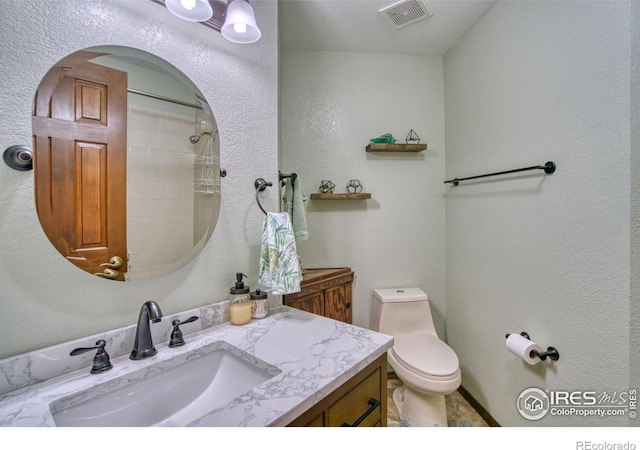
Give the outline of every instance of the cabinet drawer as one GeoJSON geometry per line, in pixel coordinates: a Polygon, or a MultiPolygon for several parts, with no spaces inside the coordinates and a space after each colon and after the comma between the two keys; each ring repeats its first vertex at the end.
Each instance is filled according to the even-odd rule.
{"type": "Polygon", "coordinates": [[[317,416],[308,412],[304,414],[289,424],[288,427],[325,427],[324,419],[325,415],[324,411],[317,416]]]}
{"type": "Polygon", "coordinates": [[[347,426],[369,427],[374,426],[381,420],[381,403],[380,368],[372,373],[365,379],[328,408],[328,426],[332,427],[347,426]]]}
{"type": "Polygon", "coordinates": [[[304,426],[342,426],[346,424],[352,426],[355,422],[360,427],[380,426],[387,427],[387,356],[386,352],[343,384],[321,401],[302,414],[288,425],[297,427],[304,426]],[[370,400],[374,400],[371,405],[370,400]],[[379,402],[376,406],[375,402],[379,402]]]}

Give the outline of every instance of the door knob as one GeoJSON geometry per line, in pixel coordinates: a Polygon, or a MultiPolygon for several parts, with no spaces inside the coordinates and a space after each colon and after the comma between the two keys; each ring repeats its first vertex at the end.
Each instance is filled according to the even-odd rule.
{"type": "Polygon", "coordinates": [[[115,279],[119,276],[119,272],[116,270],[108,268],[107,268],[101,273],[94,273],[94,275],[96,275],[100,277],[111,279],[115,279]]]}
{"type": "Polygon", "coordinates": [[[123,263],[123,262],[122,258],[118,256],[113,256],[108,263],[103,263],[99,265],[102,267],[107,267],[112,269],[116,269],[121,267],[123,263]]]}

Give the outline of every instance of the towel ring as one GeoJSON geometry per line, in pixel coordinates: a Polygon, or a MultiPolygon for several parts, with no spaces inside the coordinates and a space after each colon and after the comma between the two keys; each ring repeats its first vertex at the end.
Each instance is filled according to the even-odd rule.
{"type": "Polygon", "coordinates": [[[254,184],[256,191],[256,201],[259,207],[266,216],[267,214],[266,210],[262,207],[262,206],[260,202],[259,193],[269,187],[273,185],[272,182],[266,182],[263,178],[259,178],[255,180],[254,184]]]}

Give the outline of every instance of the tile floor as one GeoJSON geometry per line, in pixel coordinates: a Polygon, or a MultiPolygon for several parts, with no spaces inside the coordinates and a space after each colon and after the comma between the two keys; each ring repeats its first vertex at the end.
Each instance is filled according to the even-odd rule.
{"type": "MultiPolygon", "coordinates": [[[[462,396],[458,391],[446,396],[447,413],[449,426],[480,427],[487,427],[489,426],[462,396]]],[[[388,426],[407,426],[401,420],[395,407],[392,396],[394,390],[398,387],[402,386],[402,381],[398,379],[394,373],[390,372],[388,375],[387,388],[388,386],[388,426]]]]}

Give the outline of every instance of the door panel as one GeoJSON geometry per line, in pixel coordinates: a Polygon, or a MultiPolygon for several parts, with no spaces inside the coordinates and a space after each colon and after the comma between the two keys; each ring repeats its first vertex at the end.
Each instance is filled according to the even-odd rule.
{"type": "MultiPolygon", "coordinates": [[[[45,233],[60,252],[70,261],[82,269],[94,274],[103,273],[105,268],[100,266],[116,255],[126,261],[126,155],[127,73],[86,62],[81,62],[74,66],[56,67],[46,75],[37,92],[33,119],[34,141],[34,161],[37,211],[45,233]]],[[[117,280],[124,280],[125,263],[118,271],[117,280]]]]}
{"type": "Polygon", "coordinates": [[[352,300],[351,283],[328,288],[326,290],[326,310],[330,312],[328,316],[333,319],[349,323],[352,323],[352,311],[351,306],[352,300]]]}

